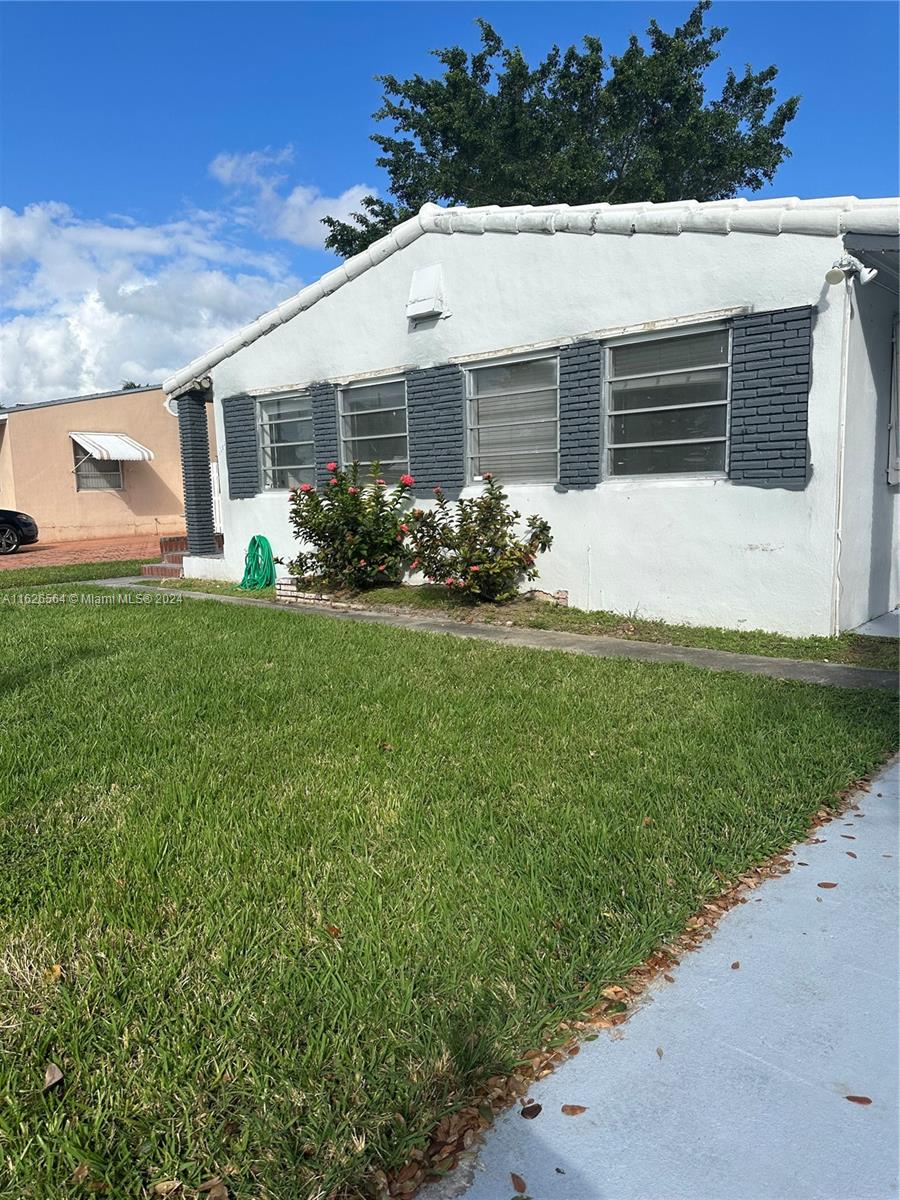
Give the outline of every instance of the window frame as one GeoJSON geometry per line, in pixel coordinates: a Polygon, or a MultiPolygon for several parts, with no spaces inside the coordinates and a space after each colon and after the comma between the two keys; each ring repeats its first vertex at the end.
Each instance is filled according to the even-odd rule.
{"type": "Polygon", "coordinates": [[[123,460],[99,459],[83,450],[78,444],[73,441],[75,451],[73,472],[75,483],[76,493],[89,492],[121,492],[125,490],[123,460]],[[100,487],[82,486],[81,478],[79,471],[88,463],[104,463],[107,462],[115,462],[117,466],[118,485],[108,485],[100,487]],[[82,451],[82,457],[78,457],[78,451],[82,451]]]}
{"type": "Polygon", "coordinates": [[[311,481],[315,481],[316,467],[315,430],[312,397],[306,390],[299,389],[256,397],[256,435],[260,493],[265,494],[289,493],[294,485],[283,487],[267,487],[266,482],[266,471],[273,473],[278,470],[286,470],[297,469],[290,467],[266,467],[263,453],[274,445],[293,446],[311,446],[312,458],[310,465],[311,481]],[[298,417],[285,417],[272,420],[263,418],[263,406],[269,403],[292,399],[308,399],[310,406],[310,420],[312,424],[312,437],[309,442],[279,443],[264,444],[263,425],[279,424],[298,420],[298,417]]]}
{"type": "MultiPolygon", "coordinates": [[[[407,444],[406,458],[398,461],[406,463],[406,473],[410,473],[410,446],[408,412],[408,391],[406,375],[393,373],[385,376],[355,379],[337,386],[337,414],[338,460],[343,470],[347,470],[355,459],[348,458],[345,449],[345,443],[361,440],[360,438],[344,438],[344,417],[391,411],[391,409],[371,409],[349,414],[344,412],[344,397],[346,392],[368,387],[398,383],[403,384],[403,399],[404,429],[402,434],[367,435],[367,440],[379,440],[403,436],[407,444]]],[[[381,466],[387,465],[394,466],[397,460],[392,460],[388,464],[380,463],[381,466]]],[[[370,482],[367,478],[361,482],[365,484],[370,482]]]]}
{"type": "MultiPolygon", "coordinates": [[[[475,424],[473,418],[475,401],[479,398],[474,392],[473,373],[486,368],[552,359],[555,364],[555,380],[556,402],[555,419],[556,431],[555,446],[556,466],[554,479],[532,480],[499,480],[503,485],[529,487],[558,487],[560,474],[560,353],[558,348],[508,355],[498,355],[465,364],[464,374],[465,430],[465,478],[467,487],[484,484],[484,474],[476,475],[474,471],[475,447],[475,432],[482,427],[475,424]]],[[[522,389],[523,393],[548,391],[546,387],[522,389]]],[[[533,424],[548,424],[550,419],[540,419],[526,423],[533,424]]],[[[547,450],[523,452],[543,455],[547,450]]]]}
{"type": "Polygon", "coordinates": [[[629,335],[610,339],[604,343],[602,451],[604,468],[603,483],[621,480],[635,481],[708,480],[720,481],[729,479],[730,445],[732,409],[733,324],[728,321],[676,329],[665,329],[642,335],[629,335]],[[727,362],[694,367],[682,367],[665,371],[648,372],[617,376],[612,375],[613,349],[648,342],[719,332],[727,332],[727,362]],[[629,380],[707,371],[720,371],[726,369],[725,400],[710,401],[689,405],[665,405],[614,411],[611,407],[611,389],[613,385],[629,380]],[[704,407],[720,407],[724,404],[726,411],[725,432],[723,436],[626,443],[616,443],[611,440],[611,424],[614,417],[639,413],[696,409],[704,407]],[[711,442],[724,442],[724,468],[719,471],[647,472],[615,473],[612,469],[612,452],[616,449],[671,445],[705,444],[711,442]]]}

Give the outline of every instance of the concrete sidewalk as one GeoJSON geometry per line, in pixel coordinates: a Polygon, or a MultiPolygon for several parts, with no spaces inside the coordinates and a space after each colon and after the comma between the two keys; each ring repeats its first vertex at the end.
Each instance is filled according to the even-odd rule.
{"type": "Polygon", "coordinates": [[[421,1200],[515,1200],[511,1173],[523,1179],[532,1200],[885,1200],[898,1194],[898,765],[895,760],[859,798],[859,809],[831,822],[795,851],[792,872],[765,883],[722,919],[712,938],[674,969],[674,984],[657,983],[629,1022],[582,1046],[581,1053],[528,1092],[543,1108],[534,1120],[523,1120],[516,1108],[500,1118],[479,1152],[471,1152],[455,1173],[419,1192],[421,1200]],[[562,1115],[563,1104],[587,1106],[581,1116],[562,1115]]]}
{"type": "MultiPolygon", "coordinates": [[[[754,674],[821,685],[894,691],[898,689],[898,672],[830,663],[752,655],[695,647],[686,647],[599,636],[462,621],[443,617],[372,609],[339,609],[313,603],[287,605],[265,600],[159,587],[143,588],[148,591],[179,596],[187,599],[270,608],[287,614],[314,615],[332,619],[393,626],[423,632],[439,633],[514,646],[566,652],[604,658],[623,658],[656,663],[680,663],[712,670],[754,674]]],[[[90,581],[93,586],[142,588],[139,576],[90,581]]]]}

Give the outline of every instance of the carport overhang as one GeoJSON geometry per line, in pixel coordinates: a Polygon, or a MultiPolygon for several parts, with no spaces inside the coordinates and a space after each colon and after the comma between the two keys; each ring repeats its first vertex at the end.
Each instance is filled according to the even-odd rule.
{"type": "Polygon", "coordinates": [[[893,235],[848,233],[844,237],[844,245],[847,252],[855,257],[866,266],[877,269],[879,274],[877,282],[900,296],[900,236],[893,235]]]}

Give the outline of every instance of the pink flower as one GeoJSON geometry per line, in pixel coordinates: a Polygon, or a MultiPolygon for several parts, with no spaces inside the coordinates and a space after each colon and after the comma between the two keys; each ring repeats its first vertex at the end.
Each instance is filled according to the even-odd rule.
{"type": "Polygon", "coordinates": [[[480,571],[480,566],[476,565],[472,565],[470,569],[472,573],[480,571]]]}
{"type": "Polygon", "coordinates": [[[378,566],[377,570],[380,572],[384,572],[386,568],[384,564],[382,564],[378,566]]]}
{"type": "Polygon", "coordinates": [[[409,473],[401,475],[399,482],[404,486],[409,487],[415,485],[415,478],[409,473]]]}
{"type": "Polygon", "coordinates": [[[329,481],[329,485],[332,486],[337,486],[338,482],[337,478],[335,477],[331,477],[329,481]]]}
{"type": "Polygon", "coordinates": [[[410,570],[414,570],[418,567],[419,563],[419,559],[414,559],[410,565],[410,570]]]}
{"type": "Polygon", "coordinates": [[[455,580],[452,576],[446,580],[447,585],[449,586],[453,586],[455,584],[455,580]]]}
{"type": "Polygon", "coordinates": [[[406,523],[399,525],[399,529],[404,533],[409,533],[409,527],[406,523]]]}
{"type": "Polygon", "coordinates": [[[489,483],[493,478],[493,473],[489,472],[483,473],[483,479],[489,483]]]}
{"type": "Polygon", "coordinates": [[[366,564],[366,560],[364,559],[360,559],[359,561],[359,565],[361,566],[365,566],[366,564]]]}
{"type": "Polygon", "coordinates": [[[338,468],[338,464],[335,462],[331,462],[326,464],[326,470],[332,473],[336,472],[338,468]]]}
{"type": "Polygon", "coordinates": [[[355,495],[359,493],[359,488],[351,485],[348,489],[348,494],[355,495]]]}
{"type": "Polygon", "coordinates": [[[439,484],[432,489],[432,490],[435,494],[439,494],[442,490],[439,484]]]}
{"type": "Polygon", "coordinates": [[[375,480],[376,485],[384,486],[386,482],[383,478],[379,478],[375,480]]]}
{"type": "Polygon", "coordinates": [[[299,489],[301,493],[308,494],[314,490],[313,485],[307,482],[302,484],[299,489]]]}

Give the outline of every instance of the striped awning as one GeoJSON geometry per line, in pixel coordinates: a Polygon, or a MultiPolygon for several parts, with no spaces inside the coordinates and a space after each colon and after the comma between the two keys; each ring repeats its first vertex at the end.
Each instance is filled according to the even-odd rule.
{"type": "Polygon", "coordinates": [[[96,459],[103,460],[130,461],[152,461],[154,456],[152,451],[126,435],[118,433],[92,432],[69,432],[70,438],[89,455],[96,459]]]}

